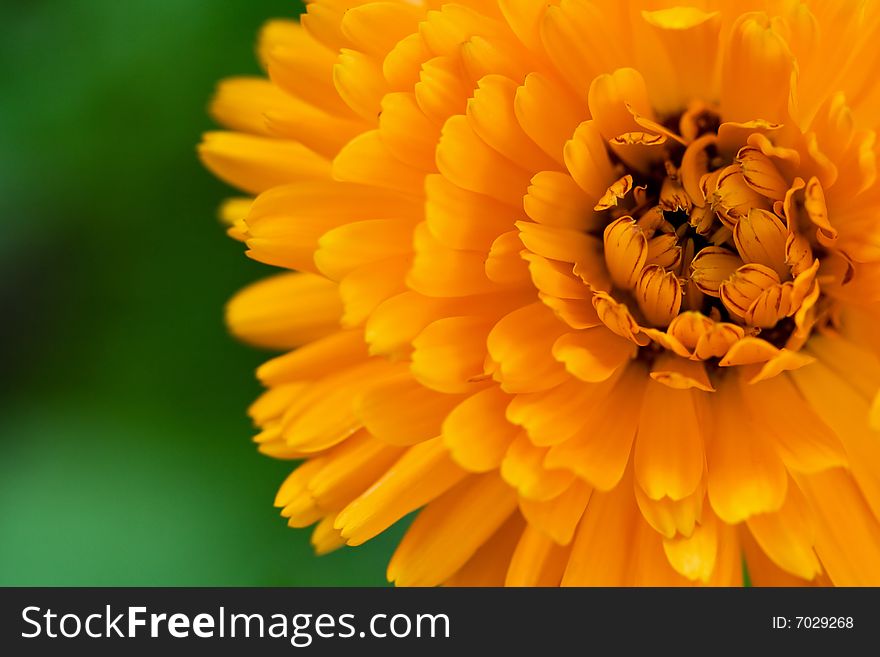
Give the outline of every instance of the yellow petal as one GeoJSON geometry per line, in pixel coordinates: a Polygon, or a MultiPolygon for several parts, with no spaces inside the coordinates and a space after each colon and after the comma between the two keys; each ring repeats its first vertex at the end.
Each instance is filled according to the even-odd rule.
{"type": "Polygon", "coordinates": [[[639,346],[645,346],[650,342],[650,338],[644,335],[641,328],[632,315],[625,303],[619,302],[608,293],[596,291],[593,295],[593,304],[599,318],[605,326],[617,335],[626,339],[639,346]]]}
{"type": "Polygon", "coordinates": [[[505,286],[521,286],[527,283],[529,278],[528,267],[522,256],[526,253],[524,249],[520,229],[504,232],[494,240],[485,259],[484,266],[485,276],[494,283],[505,286]]]}
{"type": "Polygon", "coordinates": [[[774,327],[782,318],[793,314],[793,286],[787,283],[772,285],[759,294],[748,309],[744,316],[745,321],[748,325],[769,329],[774,327]]]}
{"type": "Polygon", "coordinates": [[[699,359],[720,358],[725,358],[731,347],[744,338],[744,331],[741,327],[731,323],[716,323],[703,335],[699,338],[693,354],[699,359]]]}
{"type": "Polygon", "coordinates": [[[719,365],[723,367],[739,365],[748,365],[768,362],[778,354],[780,350],[764,340],[759,338],[749,336],[741,339],[732,345],[729,349],[725,357],[720,361],[719,365]]]}
{"type": "Polygon", "coordinates": [[[310,477],[307,486],[308,491],[317,506],[327,512],[340,510],[368,488],[387,471],[390,466],[399,458],[404,450],[400,447],[386,445],[366,432],[359,433],[330,450],[321,457],[322,467],[310,477]]]}
{"type": "Polygon", "coordinates": [[[306,9],[306,13],[301,16],[300,21],[302,26],[313,39],[331,50],[336,50],[351,45],[350,41],[341,28],[342,19],[347,11],[359,3],[355,0],[313,0],[306,9]]]}
{"type": "Polygon", "coordinates": [[[433,56],[421,34],[414,32],[399,40],[388,52],[382,62],[382,71],[391,88],[397,91],[408,91],[414,88],[419,81],[419,75],[423,64],[433,57],[433,56]]]}
{"type": "Polygon", "coordinates": [[[572,263],[579,263],[584,261],[591,255],[597,253],[600,247],[597,239],[591,235],[587,235],[579,231],[534,223],[530,221],[517,221],[516,225],[520,232],[520,237],[524,246],[534,253],[557,261],[572,263]]]}
{"type": "Polygon", "coordinates": [[[298,396],[308,388],[308,384],[303,382],[295,382],[275,386],[263,392],[248,408],[248,414],[256,426],[262,426],[279,418],[298,396]]]}
{"type": "Polygon", "coordinates": [[[677,269],[682,257],[682,248],[677,245],[678,239],[675,234],[665,234],[656,236],[648,240],[648,249],[646,263],[648,265],[656,265],[666,269],[677,269]]]}

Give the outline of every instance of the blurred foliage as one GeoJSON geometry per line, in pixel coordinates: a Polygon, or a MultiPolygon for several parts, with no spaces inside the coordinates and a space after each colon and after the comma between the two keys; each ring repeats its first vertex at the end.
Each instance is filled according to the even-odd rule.
{"type": "Polygon", "coordinates": [[[268,270],[248,260],[216,221],[215,206],[232,192],[200,167],[194,149],[201,132],[212,127],[205,108],[217,80],[228,75],[257,73],[253,45],[259,25],[268,17],[297,15],[301,5],[283,0],[212,2],[193,0],[34,0],[0,5],[4,35],[0,47],[0,205],[3,218],[0,251],[0,585],[380,585],[399,527],[366,546],[319,558],[312,555],[307,530],[289,530],[271,505],[276,489],[292,465],[260,456],[249,441],[252,432],[244,410],[260,390],[251,372],[265,356],[230,340],[222,324],[222,304],[235,290],[268,270]]]}

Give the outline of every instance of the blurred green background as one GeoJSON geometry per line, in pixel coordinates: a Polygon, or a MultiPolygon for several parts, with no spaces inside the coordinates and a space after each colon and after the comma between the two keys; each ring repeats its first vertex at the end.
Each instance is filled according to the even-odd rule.
{"type": "Polygon", "coordinates": [[[365,546],[315,558],[308,543],[308,530],[290,530],[271,505],[275,491],[292,465],[259,455],[249,441],[252,431],[244,410],[260,390],[251,372],[266,356],[229,339],[222,323],[222,304],[238,288],[269,270],[249,260],[217,223],[215,208],[231,191],[201,168],[194,153],[201,132],[212,127],[205,108],[217,80],[228,75],[257,73],[253,44],[260,25],[268,17],[297,15],[301,6],[289,0],[206,2],[199,0],[32,0],[0,5],[0,207],[3,221],[0,236],[0,585],[380,585],[399,530],[394,529],[365,546]]]}

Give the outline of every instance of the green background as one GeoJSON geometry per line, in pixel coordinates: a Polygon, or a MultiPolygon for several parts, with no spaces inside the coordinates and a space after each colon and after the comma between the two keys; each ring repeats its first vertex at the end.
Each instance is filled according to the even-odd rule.
{"type": "Polygon", "coordinates": [[[365,546],[315,558],[308,543],[308,530],[290,530],[272,506],[273,495],[292,465],[259,455],[249,441],[252,431],[244,410],[260,390],[251,372],[267,356],[233,342],[222,325],[222,304],[236,289],[269,271],[244,257],[242,246],[226,237],[216,218],[216,205],[232,192],[201,168],[194,151],[201,132],[212,127],[205,108],[217,80],[228,75],[257,73],[253,44],[260,25],[268,17],[297,15],[300,5],[282,0],[211,2],[200,0],[35,0],[0,4],[0,210],[0,585],[384,585],[385,565],[401,530],[392,530],[365,546]]]}

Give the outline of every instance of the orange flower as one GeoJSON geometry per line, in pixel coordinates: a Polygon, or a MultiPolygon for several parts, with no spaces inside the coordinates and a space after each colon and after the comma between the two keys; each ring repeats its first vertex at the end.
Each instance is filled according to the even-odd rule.
{"type": "Polygon", "coordinates": [[[880,340],[880,193],[875,132],[880,100],[872,65],[880,56],[880,9],[873,3],[758,1],[706,0],[684,8],[663,0],[623,3],[606,0],[463,0],[459,3],[315,0],[300,21],[271,21],[262,32],[259,54],[270,79],[234,79],[222,83],[212,106],[215,117],[234,131],[207,134],[199,152],[208,168],[252,197],[231,200],[222,209],[231,235],[247,243],[249,257],[289,270],[241,291],[227,306],[232,333],[257,345],[288,351],[257,370],[267,390],[250,408],[262,453],[302,461],[280,488],[276,502],[293,527],[313,525],[317,552],[365,542],[413,511],[420,510],[388,567],[388,578],[400,585],[740,585],[744,558],[753,584],[880,585],[880,340]]]}

